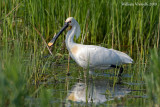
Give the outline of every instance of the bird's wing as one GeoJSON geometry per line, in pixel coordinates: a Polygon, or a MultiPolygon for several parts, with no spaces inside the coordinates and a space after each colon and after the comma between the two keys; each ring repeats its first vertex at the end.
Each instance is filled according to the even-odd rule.
{"type": "Polygon", "coordinates": [[[127,54],[113,49],[108,49],[112,51],[113,51],[119,56],[123,63],[132,63],[133,61],[133,59],[127,55],[127,54]]]}
{"type": "Polygon", "coordinates": [[[90,67],[102,66],[102,67],[113,65],[121,65],[119,64],[129,63],[129,61],[132,62],[129,60],[132,60],[128,55],[122,52],[111,49],[108,49],[103,47],[91,45],[83,45],[83,47],[81,51],[78,56],[79,57],[79,61],[80,60],[84,63],[89,64],[90,67]]]}
{"type": "Polygon", "coordinates": [[[115,52],[103,47],[96,46],[90,45],[87,45],[83,46],[83,47],[78,56],[80,61],[87,62],[85,63],[90,65],[88,66],[94,66],[92,67],[101,66],[108,66],[112,64],[118,64],[121,60],[117,54],[115,52]]]}

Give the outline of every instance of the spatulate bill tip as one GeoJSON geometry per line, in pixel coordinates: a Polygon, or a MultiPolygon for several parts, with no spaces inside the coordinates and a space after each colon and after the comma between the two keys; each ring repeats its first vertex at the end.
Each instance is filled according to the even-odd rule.
{"type": "Polygon", "coordinates": [[[50,42],[49,41],[48,46],[52,46],[54,44],[50,42]]]}

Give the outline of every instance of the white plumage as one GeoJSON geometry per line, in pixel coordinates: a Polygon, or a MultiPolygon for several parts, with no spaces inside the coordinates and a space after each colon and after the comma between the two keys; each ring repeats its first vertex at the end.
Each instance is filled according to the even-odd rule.
{"type": "Polygon", "coordinates": [[[91,45],[86,45],[76,44],[71,45],[74,47],[70,48],[70,46],[67,46],[68,49],[72,58],[82,67],[85,68],[89,67],[91,69],[106,69],[110,68],[110,65],[118,65],[116,66],[123,64],[132,63],[132,59],[126,54],[119,51],[114,50],[112,49],[108,49],[103,47],[91,45]]]}
{"type": "MultiPolygon", "coordinates": [[[[64,29],[60,31],[59,35],[58,34],[57,39],[58,37],[62,31],[69,26],[72,28],[67,32],[67,33],[65,42],[70,55],[76,62],[79,65],[84,68],[85,68],[89,67],[90,71],[93,71],[95,69],[107,69],[111,68],[116,67],[122,64],[132,63],[133,62],[132,58],[131,58],[126,54],[122,52],[112,49],[108,49],[103,47],[92,45],[86,45],[78,44],[73,41],[74,36],[76,35],[76,38],[78,38],[80,34],[80,27],[78,23],[73,17],[68,17],[65,22],[67,23],[64,29]]],[[[52,40],[53,41],[48,44],[51,45],[56,41],[52,40]]]]}

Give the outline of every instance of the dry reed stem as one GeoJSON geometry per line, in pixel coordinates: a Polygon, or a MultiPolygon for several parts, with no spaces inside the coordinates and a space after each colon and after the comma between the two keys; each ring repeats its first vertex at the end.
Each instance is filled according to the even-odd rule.
{"type": "MultiPolygon", "coordinates": [[[[34,29],[41,37],[47,48],[50,54],[53,56],[53,55],[47,44],[45,40],[39,31],[32,25],[34,29]]],[[[54,34],[54,36],[55,36],[55,35],[54,34]]]]}
{"type": "Polygon", "coordinates": [[[20,7],[21,3],[20,3],[15,6],[17,7],[14,7],[8,14],[7,13],[5,17],[0,20],[2,20],[10,15],[12,12],[20,7]]]}

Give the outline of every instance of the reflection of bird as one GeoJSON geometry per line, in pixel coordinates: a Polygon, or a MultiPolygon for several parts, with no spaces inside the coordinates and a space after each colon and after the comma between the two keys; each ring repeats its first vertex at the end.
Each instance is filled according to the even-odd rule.
{"type": "Polygon", "coordinates": [[[133,62],[132,58],[131,58],[126,54],[122,52],[112,49],[108,49],[103,47],[92,45],[86,45],[78,44],[73,41],[74,37],[75,34],[77,39],[78,38],[80,34],[80,27],[78,23],[73,17],[68,17],[70,18],[67,18],[65,22],[66,22],[64,26],[61,30],[48,44],[49,46],[53,45],[53,44],[62,32],[68,27],[69,27],[69,29],[67,33],[66,39],[65,41],[66,45],[71,57],[75,60],[77,64],[84,68],[86,68],[88,67],[90,71],[93,71],[95,69],[103,69],[116,68],[120,68],[120,70],[121,74],[123,72],[123,68],[118,67],[122,64],[132,63],[133,62]]]}
{"type": "Polygon", "coordinates": [[[114,85],[110,85],[112,84],[113,84],[113,83],[106,80],[97,80],[99,81],[95,80],[97,81],[89,81],[88,85],[87,85],[84,83],[76,83],[76,84],[72,89],[70,93],[68,94],[67,99],[68,100],[74,101],[77,102],[92,102],[96,104],[101,103],[103,103],[107,101],[114,100],[115,98],[119,98],[118,99],[125,96],[126,95],[132,91],[126,87],[118,84],[114,85]]]}

